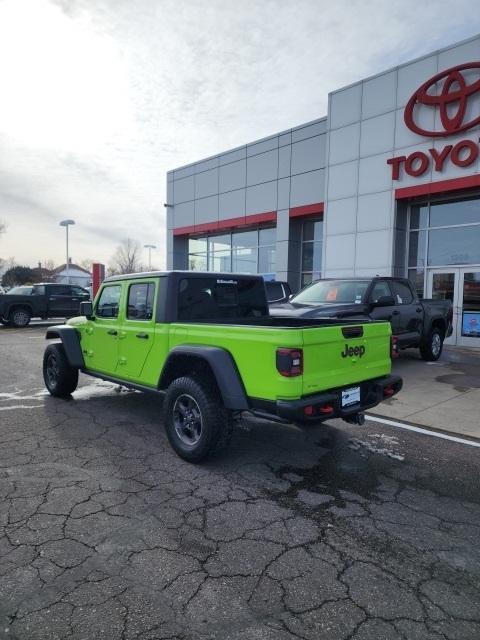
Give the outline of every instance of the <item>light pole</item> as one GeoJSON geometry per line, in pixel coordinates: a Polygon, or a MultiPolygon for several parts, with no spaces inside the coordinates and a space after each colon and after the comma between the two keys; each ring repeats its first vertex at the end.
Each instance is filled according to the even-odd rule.
{"type": "Polygon", "coordinates": [[[157,248],[156,245],[150,244],[146,244],[145,243],[144,248],[147,248],[149,252],[149,272],[151,269],[151,250],[157,248]]]}
{"type": "Polygon", "coordinates": [[[69,234],[68,229],[69,225],[74,225],[75,221],[71,219],[65,219],[67,220],[63,220],[59,223],[61,227],[63,225],[66,229],[66,261],[67,279],[67,283],[70,284],[70,280],[69,259],[69,234]]]}

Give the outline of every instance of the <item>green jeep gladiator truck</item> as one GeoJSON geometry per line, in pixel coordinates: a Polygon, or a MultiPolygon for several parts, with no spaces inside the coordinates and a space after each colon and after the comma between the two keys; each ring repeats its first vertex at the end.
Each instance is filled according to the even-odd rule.
{"type": "Polygon", "coordinates": [[[223,448],[230,440],[234,418],[246,411],[260,417],[283,422],[321,422],[332,417],[363,425],[364,411],[397,393],[403,384],[401,378],[391,375],[391,331],[389,323],[366,320],[277,318],[269,316],[264,280],[259,276],[174,271],[113,276],[104,281],[94,301],[80,303],[81,316],[70,319],[67,324],[49,328],[45,337],[61,339],[46,347],[42,369],[46,386],[52,396],[67,397],[76,389],[80,372],[138,390],[163,394],[165,426],[171,446],[184,459],[197,462],[223,448]]]}

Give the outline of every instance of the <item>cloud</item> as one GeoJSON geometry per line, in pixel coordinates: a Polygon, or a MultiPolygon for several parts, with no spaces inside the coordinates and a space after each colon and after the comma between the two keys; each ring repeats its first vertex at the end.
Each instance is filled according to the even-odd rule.
{"type": "Polygon", "coordinates": [[[327,92],[473,34],[479,28],[475,1],[457,0],[453,14],[450,1],[404,2],[325,0],[136,0],[135,4],[127,0],[4,0],[0,4],[0,77],[3,95],[0,104],[0,217],[8,222],[8,233],[1,239],[0,252],[32,265],[45,257],[63,261],[63,232],[57,221],[70,216],[77,220],[70,239],[73,259],[89,257],[107,262],[119,241],[128,235],[142,244],[152,242],[162,249],[155,262],[164,261],[165,225],[165,174],[168,170],[327,114],[327,92]]]}

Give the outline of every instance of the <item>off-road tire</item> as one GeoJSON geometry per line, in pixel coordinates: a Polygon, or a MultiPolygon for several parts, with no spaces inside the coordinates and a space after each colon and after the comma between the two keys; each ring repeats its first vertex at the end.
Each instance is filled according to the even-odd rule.
{"type": "Polygon", "coordinates": [[[43,375],[45,384],[47,389],[52,396],[63,398],[70,396],[77,387],[79,374],[78,369],[71,367],[66,356],[63,345],[59,343],[55,343],[48,346],[45,351],[43,361],[43,375]]]}
{"type": "Polygon", "coordinates": [[[191,377],[181,377],[172,381],[167,390],[164,405],[164,420],[167,436],[172,447],[180,457],[190,462],[197,463],[217,455],[229,445],[233,430],[233,422],[232,413],[224,407],[219,391],[214,381],[206,379],[199,382],[191,377]],[[194,444],[187,444],[178,435],[175,424],[174,408],[177,400],[182,397],[189,397],[193,399],[199,410],[201,417],[201,432],[198,442],[194,444]]]}
{"type": "Polygon", "coordinates": [[[30,322],[31,318],[31,314],[29,310],[23,307],[18,307],[9,313],[8,324],[13,327],[19,328],[23,328],[27,326],[30,322]]]}
{"type": "Polygon", "coordinates": [[[420,345],[420,353],[423,360],[428,361],[436,361],[440,358],[443,348],[444,337],[440,329],[433,327],[427,337],[420,345]]]}

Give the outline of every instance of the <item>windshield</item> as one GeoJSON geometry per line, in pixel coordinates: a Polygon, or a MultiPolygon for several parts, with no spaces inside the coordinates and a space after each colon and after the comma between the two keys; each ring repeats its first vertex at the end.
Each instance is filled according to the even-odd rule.
{"type": "Polygon", "coordinates": [[[16,286],[18,287],[14,287],[7,292],[10,295],[29,295],[32,293],[33,287],[31,286],[16,286]]]}
{"type": "Polygon", "coordinates": [[[333,303],[337,304],[346,303],[361,303],[371,281],[351,280],[325,280],[313,283],[292,298],[291,302],[302,304],[326,304],[333,303]]]}

